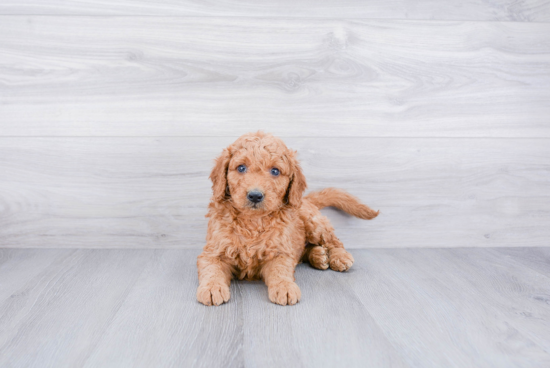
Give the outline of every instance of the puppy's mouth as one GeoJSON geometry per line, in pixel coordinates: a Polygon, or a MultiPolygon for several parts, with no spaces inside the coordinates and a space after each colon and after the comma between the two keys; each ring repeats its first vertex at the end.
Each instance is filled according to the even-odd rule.
{"type": "Polygon", "coordinates": [[[254,210],[260,210],[264,208],[263,203],[263,202],[256,203],[248,201],[246,207],[247,207],[254,210]]]}

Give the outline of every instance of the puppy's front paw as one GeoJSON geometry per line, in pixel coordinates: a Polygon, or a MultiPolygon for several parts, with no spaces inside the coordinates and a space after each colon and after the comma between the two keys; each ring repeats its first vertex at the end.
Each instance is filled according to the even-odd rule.
{"type": "Polygon", "coordinates": [[[277,304],[282,305],[293,305],[299,302],[301,296],[301,292],[297,284],[293,282],[286,281],[272,286],[268,288],[268,292],[270,301],[277,304]]]}
{"type": "Polygon", "coordinates": [[[342,248],[337,248],[330,251],[329,255],[330,269],[341,272],[346,271],[354,264],[354,260],[351,254],[342,248]]]}
{"type": "Polygon", "coordinates": [[[226,302],[230,299],[230,291],[229,286],[221,283],[210,283],[205,285],[200,285],[197,290],[197,300],[201,303],[207,306],[215,305],[218,306],[226,302]]]}

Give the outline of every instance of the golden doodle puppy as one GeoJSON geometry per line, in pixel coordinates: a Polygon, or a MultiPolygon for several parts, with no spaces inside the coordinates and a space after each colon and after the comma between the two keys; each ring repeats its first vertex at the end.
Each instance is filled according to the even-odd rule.
{"type": "Polygon", "coordinates": [[[309,262],[313,267],[324,270],[329,267],[336,271],[347,271],[355,261],[335,235],[329,220],[319,212],[325,206],[334,206],[358,218],[372,219],[379,213],[362,204],[354,197],[338,189],[329,188],[303,196],[306,185],[306,180],[296,159],[296,152],[287,148],[283,141],[269,134],[258,132],[243,135],[223,151],[217,159],[210,176],[213,192],[207,216],[209,220],[206,244],[197,261],[199,284],[197,295],[198,301],[206,305],[219,305],[230,300],[230,282],[233,277],[248,280],[263,279],[267,285],[269,298],[272,302],[282,305],[294,305],[300,300],[301,292],[294,278],[295,266],[302,261],[309,262]]]}

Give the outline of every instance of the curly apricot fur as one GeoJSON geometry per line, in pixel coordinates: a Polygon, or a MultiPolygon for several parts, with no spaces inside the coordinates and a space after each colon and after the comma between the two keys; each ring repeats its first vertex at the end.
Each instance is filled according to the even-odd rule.
{"type": "Polygon", "coordinates": [[[330,188],[303,196],[307,183],[296,157],[296,152],[291,150],[279,139],[269,134],[258,132],[244,135],[224,150],[218,158],[210,175],[213,192],[207,216],[209,220],[206,244],[197,261],[199,284],[197,295],[198,301],[206,305],[219,305],[230,300],[230,282],[233,277],[248,280],[263,279],[268,287],[268,296],[272,302],[282,305],[293,305],[300,301],[301,292],[294,278],[295,266],[302,261],[308,261],[314,268],[347,271],[353,263],[353,259],[336,236],[328,219],[320,213],[320,209],[327,206],[334,206],[354,216],[365,219],[371,219],[377,216],[377,212],[362,204],[353,196],[338,189],[330,188]],[[263,201],[255,205],[246,198],[250,190],[259,191],[264,195],[263,201]],[[246,166],[246,172],[240,172],[236,169],[241,165],[246,166]],[[272,168],[279,169],[280,174],[276,176],[271,173],[272,168]]]}

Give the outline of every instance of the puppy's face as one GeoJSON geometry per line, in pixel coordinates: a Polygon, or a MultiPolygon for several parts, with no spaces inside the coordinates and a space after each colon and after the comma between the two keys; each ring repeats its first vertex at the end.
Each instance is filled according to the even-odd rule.
{"type": "Polygon", "coordinates": [[[233,145],[229,146],[219,158],[211,176],[213,183],[214,199],[230,200],[234,207],[240,211],[251,215],[274,211],[286,205],[299,205],[301,201],[301,196],[306,186],[305,179],[295,158],[295,152],[289,150],[281,140],[270,135],[259,132],[242,136],[233,145]],[[220,186],[219,182],[224,182],[220,186]],[[223,190],[223,193],[217,192],[223,190]]]}
{"type": "Polygon", "coordinates": [[[228,166],[227,179],[231,199],[235,207],[244,212],[251,211],[274,211],[285,204],[285,196],[289,187],[291,170],[288,160],[284,154],[272,146],[263,147],[257,142],[251,142],[235,152],[228,166]]]}

